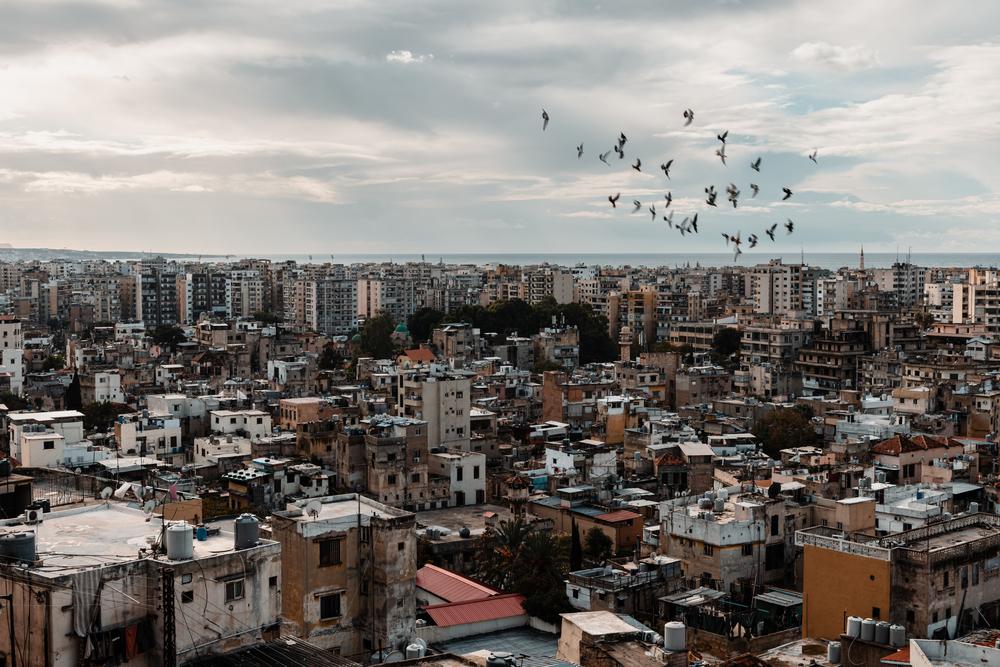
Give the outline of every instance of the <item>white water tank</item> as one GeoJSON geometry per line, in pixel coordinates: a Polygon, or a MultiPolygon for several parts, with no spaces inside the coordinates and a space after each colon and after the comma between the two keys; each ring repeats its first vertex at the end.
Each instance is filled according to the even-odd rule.
{"type": "Polygon", "coordinates": [[[172,560],[187,560],[192,558],[193,554],[193,527],[185,521],[168,525],[166,529],[165,540],[167,557],[172,560]]]}
{"type": "Polygon", "coordinates": [[[725,501],[721,498],[717,498],[714,503],[714,512],[719,513],[724,512],[725,508],[725,501]]]}
{"type": "Polygon", "coordinates": [[[969,513],[978,513],[980,508],[979,507],[979,503],[977,502],[970,502],[968,509],[969,513]]]}
{"type": "Polygon", "coordinates": [[[876,622],[870,618],[865,618],[861,623],[861,633],[860,640],[871,642],[874,641],[876,622]]]}
{"type": "Polygon", "coordinates": [[[407,660],[416,659],[422,657],[423,653],[423,649],[420,645],[416,644],[408,644],[405,649],[405,655],[407,660]]]}
{"type": "Polygon", "coordinates": [[[841,661],[841,646],[840,642],[830,641],[827,647],[827,661],[833,665],[838,665],[841,661]]]}
{"type": "Polygon", "coordinates": [[[889,636],[890,624],[885,621],[881,621],[876,624],[875,631],[875,642],[879,644],[888,645],[889,643],[889,636]]]}
{"type": "Polygon", "coordinates": [[[861,628],[862,618],[855,616],[849,616],[847,620],[846,635],[854,639],[860,638],[861,628]]]}
{"type": "Polygon", "coordinates": [[[724,500],[724,501],[728,499],[729,495],[728,491],[725,489],[720,489],[717,493],[717,498],[724,500]]]}
{"type": "Polygon", "coordinates": [[[906,639],[905,626],[894,624],[889,627],[890,645],[895,648],[903,648],[906,644],[906,639]]]}
{"type": "Polygon", "coordinates": [[[683,622],[677,621],[672,621],[665,624],[664,629],[664,647],[666,651],[677,652],[681,652],[686,651],[686,628],[683,622]]]}

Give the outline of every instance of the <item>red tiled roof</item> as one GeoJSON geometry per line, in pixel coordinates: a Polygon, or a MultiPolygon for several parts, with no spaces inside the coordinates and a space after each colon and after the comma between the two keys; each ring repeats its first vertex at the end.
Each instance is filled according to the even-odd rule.
{"type": "Polygon", "coordinates": [[[444,627],[476,623],[525,615],[523,607],[525,596],[518,594],[506,594],[475,600],[426,606],[425,610],[437,626],[444,627]]]}
{"type": "Polygon", "coordinates": [[[598,515],[597,514],[594,518],[602,521],[612,523],[619,522],[631,519],[642,519],[642,515],[626,510],[616,510],[616,511],[598,515]]]}
{"type": "Polygon", "coordinates": [[[435,361],[436,357],[431,350],[424,348],[419,348],[415,349],[405,350],[403,354],[409,359],[416,362],[429,363],[435,361]]]}
{"type": "Polygon", "coordinates": [[[448,602],[478,600],[492,596],[497,595],[497,591],[445,569],[428,564],[418,569],[416,576],[416,586],[448,602]]]}
{"type": "Polygon", "coordinates": [[[880,660],[883,665],[910,665],[910,650],[908,646],[898,651],[889,655],[885,656],[880,660]]]}
{"type": "Polygon", "coordinates": [[[904,435],[897,435],[882,441],[872,447],[871,453],[895,456],[906,452],[925,451],[930,449],[947,448],[949,445],[947,441],[930,436],[918,435],[913,437],[909,437],[904,435]]]}
{"type": "Polygon", "coordinates": [[[668,466],[681,466],[686,465],[685,461],[672,453],[668,452],[658,457],[655,461],[657,467],[668,466]]]}

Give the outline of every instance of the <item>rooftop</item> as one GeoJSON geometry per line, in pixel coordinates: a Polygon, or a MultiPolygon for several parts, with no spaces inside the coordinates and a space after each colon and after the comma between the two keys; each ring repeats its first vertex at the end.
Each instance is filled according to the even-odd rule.
{"type": "Polygon", "coordinates": [[[483,598],[426,606],[424,610],[437,626],[442,627],[479,623],[519,616],[526,615],[523,605],[525,597],[519,594],[506,594],[483,598]]]}
{"type": "Polygon", "coordinates": [[[496,595],[500,592],[469,579],[458,574],[428,563],[419,569],[416,576],[416,586],[431,593],[435,596],[450,602],[475,600],[496,595]]]}
{"type": "Polygon", "coordinates": [[[562,614],[562,618],[576,626],[589,635],[597,636],[632,633],[637,632],[636,628],[620,618],[617,614],[609,611],[594,611],[592,612],[579,612],[562,614]]]}

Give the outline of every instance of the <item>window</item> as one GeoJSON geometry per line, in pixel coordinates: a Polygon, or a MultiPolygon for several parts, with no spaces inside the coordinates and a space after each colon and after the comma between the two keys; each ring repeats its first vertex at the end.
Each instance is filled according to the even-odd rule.
{"type": "Polygon", "coordinates": [[[187,584],[192,582],[193,578],[192,574],[188,573],[190,574],[183,574],[181,578],[181,583],[183,584],[187,584]]]}
{"type": "Polygon", "coordinates": [[[770,522],[770,532],[771,536],[777,536],[779,531],[779,517],[776,515],[772,515],[770,522]]]}
{"type": "Polygon", "coordinates": [[[193,602],[193,591],[183,591],[181,595],[181,603],[188,603],[193,602]]]}
{"type": "Polygon", "coordinates": [[[455,394],[456,398],[460,399],[464,398],[464,392],[462,391],[456,391],[455,394]]]}
{"type": "Polygon", "coordinates": [[[275,574],[275,576],[270,576],[268,581],[269,587],[270,588],[276,588],[278,583],[278,578],[275,574]]]}
{"type": "Polygon", "coordinates": [[[703,554],[707,556],[712,556],[714,551],[714,549],[712,545],[708,544],[703,544],[703,554]]]}
{"type": "Polygon", "coordinates": [[[937,613],[936,611],[932,613],[932,623],[937,623],[938,621],[938,611],[937,613]]]}
{"type": "Polygon", "coordinates": [[[332,619],[341,616],[341,595],[338,593],[327,595],[320,597],[320,620],[332,619]]]}
{"type": "Polygon", "coordinates": [[[745,556],[752,556],[753,552],[753,544],[744,544],[742,547],[742,554],[745,556]]]}
{"type": "Polygon", "coordinates": [[[480,466],[476,465],[478,466],[474,466],[473,473],[473,478],[475,479],[479,479],[480,477],[480,466]]]}
{"type": "Polygon", "coordinates": [[[322,567],[342,564],[342,557],[341,553],[342,539],[332,539],[319,541],[319,565],[322,567]]]}
{"type": "Polygon", "coordinates": [[[395,485],[397,482],[397,476],[394,474],[390,474],[387,479],[387,483],[391,485],[395,485]]]}
{"type": "Polygon", "coordinates": [[[256,421],[257,424],[261,424],[263,423],[263,419],[262,417],[258,417],[256,421]]]}
{"type": "Polygon", "coordinates": [[[950,572],[946,571],[943,574],[943,587],[947,588],[948,586],[949,588],[949,573],[950,572]]]}
{"type": "Polygon", "coordinates": [[[53,450],[54,448],[54,441],[44,441],[43,444],[43,449],[46,450],[53,450]]]}
{"type": "Polygon", "coordinates": [[[404,551],[405,547],[405,542],[398,542],[397,545],[397,551],[404,551]]]}
{"type": "Polygon", "coordinates": [[[411,482],[415,483],[419,483],[420,481],[420,473],[416,473],[411,476],[411,482]]]}
{"type": "Polygon", "coordinates": [[[463,467],[461,466],[457,466],[456,469],[456,480],[459,481],[463,481],[463,467]]]}
{"type": "Polygon", "coordinates": [[[906,622],[909,623],[914,623],[915,621],[915,613],[913,609],[907,609],[906,614],[906,622]]]}
{"type": "Polygon", "coordinates": [[[579,589],[574,588],[572,591],[572,594],[574,599],[578,599],[579,597],[579,589]]]}
{"type": "Polygon", "coordinates": [[[465,431],[464,427],[460,427],[456,429],[457,436],[464,437],[465,431]]]}
{"type": "Polygon", "coordinates": [[[226,582],[225,597],[226,603],[238,600],[243,599],[244,595],[244,578],[226,582]]]}
{"type": "Polygon", "coordinates": [[[876,619],[880,619],[880,608],[878,607],[873,607],[872,609],[872,613],[871,618],[876,619]]]}

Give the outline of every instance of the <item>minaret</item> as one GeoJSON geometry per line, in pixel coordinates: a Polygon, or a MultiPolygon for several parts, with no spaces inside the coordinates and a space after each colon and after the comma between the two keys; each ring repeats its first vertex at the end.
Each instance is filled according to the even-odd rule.
{"type": "Polygon", "coordinates": [[[862,273],[865,270],[864,255],[863,245],[862,244],[860,254],[859,269],[862,273]]]}

